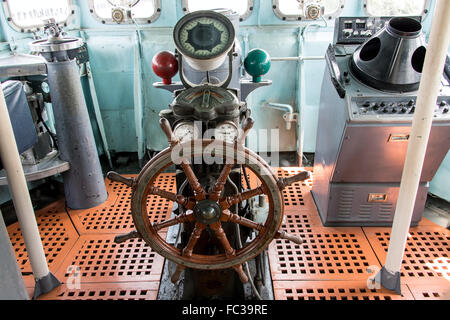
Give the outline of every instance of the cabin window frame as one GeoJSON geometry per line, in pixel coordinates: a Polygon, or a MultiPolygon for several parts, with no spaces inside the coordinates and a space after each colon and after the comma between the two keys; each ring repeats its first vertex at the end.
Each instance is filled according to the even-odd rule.
{"type": "MultiPolygon", "coordinates": [[[[422,13],[418,16],[421,16],[423,19],[429,12],[429,11],[431,0],[424,0],[424,5],[422,11],[422,13]]],[[[372,17],[373,15],[369,12],[368,8],[371,7],[367,4],[373,0],[364,0],[363,7],[365,15],[372,17]]],[[[412,16],[410,15],[393,15],[396,16],[412,16]]],[[[412,15],[415,16],[417,15],[412,15]]]]}
{"type": "MultiPolygon", "coordinates": [[[[300,14],[290,15],[284,13],[280,11],[279,6],[279,0],[272,0],[272,8],[275,15],[280,19],[284,21],[318,21],[316,20],[310,19],[306,19],[304,15],[300,14]]],[[[340,14],[344,8],[345,4],[345,0],[337,0],[339,4],[338,9],[330,14],[325,14],[324,13],[323,18],[330,20],[335,18],[340,15],[340,14]]]]}
{"type": "MultiPolygon", "coordinates": [[[[27,26],[22,26],[16,23],[13,19],[11,10],[9,6],[9,2],[14,0],[3,0],[2,3],[6,19],[9,26],[13,29],[18,32],[25,33],[33,33],[38,31],[43,30],[44,24],[35,25],[27,26]]],[[[70,13],[65,21],[57,22],[57,24],[61,26],[66,27],[71,24],[74,18],[75,13],[74,4],[74,0],[67,0],[69,7],[70,13]]]]}
{"type": "MultiPolygon", "coordinates": [[[[254,8],[254,0],[247,0],[247,9],[245,13],[241,15],[239,20],[242,21],[246,20],[253,12],[254,8]]],[[[182,7],[182,9],[184,13],[185,14],[192,12],[189,9],[189,0],[183,0],[181,1],[182,7]]]]}
{"type": "MultiPolygon", "coordinates": [[[[127,17],[121,22],[116,22],[112,17],[106,18],[101,17],[96,13],[94,5],[94,0],[88,0],[89,12],[94,18],[94,19],[103,24],[113,25],[132,24],[135,22],[127,17]]],[[[139,24],[149,24],[153,23],[160,17],[161,13],[161,0],[152,0],[155,8],[153,15],[149,17],[143,18],[137,18],[133,20],[139,24]]]]}

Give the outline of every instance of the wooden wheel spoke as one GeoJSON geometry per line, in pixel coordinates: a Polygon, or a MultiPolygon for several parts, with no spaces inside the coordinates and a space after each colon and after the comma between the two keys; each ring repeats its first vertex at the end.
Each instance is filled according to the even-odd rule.
{"type": "Polygon", "coordinates": [[[180,164],[181,169],[182,168],[191,187],[194,192],[195,198],[197,201],[204,200],[206,197],[206,193],[205,191],[199,182],[197,178],[188,161],[187,160],[183,160],[180,164]]]}
{"type": "MultiPolygon", "coordinates": [[[[225,251],[225,254],[227,258],[231,258],[236,256],[236,251],[232,248],[222,227],[220,222],[216,222],[216,223],[210,225],[210,227],[214,232],[217,238],[222,245],[225,251]]],[[[241,282],[245,283],[248,282],[248,278],[244,271],[243,270],[242,265],[236,265],[232,267],[237,273],[241,281],[241,282]]]]}
{"type": "Polygon", "coordinates": [[[285,188],[294,183],[306,180],[306,179],[310,178],[311,174],[309,171],[303,171],[297,174],[286,178],[282,178],[278,179],[277,184],[278,187],[280,191],[284,190],[285,188]]]}
{"type": "Polygon", "coordinates": [[[227,210],[225,210],[222,214],[221,221],[226,222],[231,222],[236,223],[240,225],[254,229],[260,232],[261,232],[266,228],[263,224],[255,222],[246,218],[242,217],[227,210]]]}
{"type": "Polygon", "coordinates": [[[161,230],[162,229],[167,228],[174,225],[187,222],[192,222],[195,220],[193,215],[192,213],[186,214],[187,213],[183,213],[175,217],[160,223],[155,223],[153,224],[153,228],[157,231],[161,230]]]}
{"type": "Polygon", "coordinates": [[[224,231],[220,222],[216,222],[216,223],[210,225],[210,227],[223,247],[225,251],[226,256],[229,257],[234,257],[235,255],[235,249],[232,248],[224,231]]]}
{"type": "Polygon", "coordinates": [[[234,165],[235,164],[225,164],[217,180],[211,190],[209,194],[209,198],[215,201],[219,199],[221,193],[224,187],[230,172],[234,165]]]}
{"type": "Polygon", "coordinates": [[[219,200],[219,203],[222,209],[225,210],[236,204],[249,199],[258,195],[266,194],[263,188],[261,186],[254,189],[248,190],[241,193],[226,197],[223,198],[219,200]]]}
{"type": "MultiPolygon", "coordinates": [[[[201,224],[203,223],[196,222],[194,229],[189,239],[187,244],[180,254],[185,257],[191,257],[196,244],[206,226],[207,225],[201,224]]],[[[176,269],[172,276],[171,277],[171,282],[176,283],[179,279],[183,270],[185,269],[185,266],[178,264],[176,269]]]]}
{"type": "Polygon", "coordinates": [[[195,201],[192,199],[179,194],[177,194],[155,187],[151,187],[149,190],[149,194],[153,195],[157,195],[161,197],[177,203],[181,205],[190,210],[195,206],[195,201]]]}
{"type": "Polygon", "coordinates": [[[182,251],[182,255],[186,257],[191,257],[196,244],[206,226],[207,225],[201,224],[203,223],[196,222],[195,226],[189,239],[187,244],[183,250],[182,251]]]}

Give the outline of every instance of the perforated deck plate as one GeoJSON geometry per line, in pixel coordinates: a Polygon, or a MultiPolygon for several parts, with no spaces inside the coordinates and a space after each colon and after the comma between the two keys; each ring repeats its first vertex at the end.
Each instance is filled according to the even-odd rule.
{"type": "Polygon", "coordinates": [[[402,285],[402,295],[398,295],[391,291],[384,289],[368,289],[366,281],[279,281],[274,282],[274,294],[276,300],[413,300],[413,296],[406,285],[402,285]]]}
{"type": "MultiPolygon", "coordinates": [[[[444,285],[450,286],[450,232],[444,228],[440,227],[426,226],[410,228],[401,271],[402,283],[413,284],[430,284],[435,281],[439,281],[444,285]]],[[[364,227],[363,229],[375,252],[380,261],[384,264],[388,248],[391,228],[374,228],[364,227]]]]}
{"type": "MultiPolygon", "coordinates": [[[[75,210],[68,209],[69,214],[73,220],[76,227],[80,234],[97,233],[126,233],[135,229],[132,219],[131,212],[131,188],[123,184],[105,179],[109,196],[106,202],[91,209],[75,210]]],[[[171,213],[173,202],[154,195],[148,196],[148,207],[151,208],[149,215],[151,222],[160,222],[169,218],[171,213]]],[[[175,192],[176,188],[175,183],[175,178],[173,174],[163,173],[158,178],[155,184],[158,187],[168,191],[175,192]]],[[[136,177],[136,175],[124,175],[127,177],[136,177]]]]}
{"type": "MultiPolygon", "coordinates": [[[[384,262],[388,243],[390,228],[328,228],[323,228],[310,194],[312,179],[287,188],[284,195],[286,216],[282,228],[293,234],[300,234],[307,242],[300,247],[283,240],[275,240],[270,247],[269,256],[276,299],[405,299],[439,299],[447,297],[449,285],[444,275],[448,275],[448,262],[449,241],[448,231],[423,218],[417,229],[412,227],[404,264],[413,275],[404,275],[402,282],[402,296],[379,290],[372,292],[367,287],[367,279],[375,273],[367,273],[367,267],[374,266],[381,268],[379,261],[384,262]],[[373,249],[378,257],[377,261],[373,249]]],[[[108,214],[101,210],[75,213],[72,209],[70,215],[78,229],[85,234],[79,237],[64,209],[64,202],[58,202],[36,213],[47,257],[51,260],[49,269],[65,284],[41,298],[51,299],[155,299],[162,271],[164,259],[153,251],[141,240],[134,239],[118,245],[112,241],[116,234],[130,231],[132,224],[129,212],[130,189],[124,185],[106,180],[109,196],[107,206],[111,212],[122,212],[117,214],[108,214]],[[79,266],[81,289],[68,289],[77,268],[67,269],[71,265],[79,266]]],[[[24,280],[29,292],[33,293],[34,281],[28,262],[18,224],[7,227],[16,252],[19,262],[25,271],[24,280]]],[[[152,221],[170,218],[171,205],[158,202],[149,206],[152,221]]],[[[157,183],[168,191],[175,191],[174,174],[163,174],[157,183]]],[[[300,168],[280,168],[275,170],[281,178],[304,170],[300,168]]],[[[256,180],[251,178],[252,182],[256,185],[256,180]]]]}
{"type": "Polygon", "coordinates": [[[94,284],[90,283],[82,283],[79,289],[64,284],[51,292],[40,297],[39,300],[155,300],[157,297],[159,282],[125,282],[123,283],[98,283],[94,284]]]}
{"type": "MultiPolygon", "coordinates": [[[[312,210],[317,212],[314,203],[312,196],[310,192],[312,185],[312,175],[311,178],[304,181],[295,183],[287,187],[283,191],[283,197],[285,208],[294,207],[298,210],[312,210]]],[[[312,172],[312,168],[302,168],[291,167],[287,168],[273,168],[273,170],[279,178],[284,178],[292,176],[299,173],[303,171],[308,171],[312,172]]],[[[259,185],[257,183],[258,181],[255,175],[249,170],[247,172],[251,188],[255,188],[259,185]]],[[[246,185],[243,181],[243,185],[246,186],[246,185]]]]}
{"type": "Polygon", "coordinates": [[[450,300],[450,285],[445,286],[441,283],[433,284],[432,282],[427,284],[420,285],[412,284],[408,284],[408,286],[413,295],[416,300],[450,300]]]}
{"type": "Polygon", "coordinates": [[[317,212],[314,208],[306,208],[298,209],[295,207],[285,207],[284,212],[284,216],[282,228],[286,231],[290,233],[296,233],[311,232],[310,229],[315,226],[317,227],[321,227],[323,226],[317,212]]]}
{"type": "Polygon", "coordinates": [[[80,283],[93,282],[104,282],[159,281],[161,276],[164,261],[163,257],[155,253],[142,239],[132,239],[120,244],[117,244],[113,242],[114,234],[106,234],[96,235],[90,234],[81,236],[64,261],[57,275],[59,280],[67,283],[67,280],[72,281],[78,269],[81,276],[80,283]]]}
{"type": "MultiPolygon", "coordinates": [[[[118,198],[118,197],[125,194],[125,195],[129,195],[130,193],[130,188],[126,185],[122,183],[113,181],[108,179],[109,178],[105,178],[105,184],[108,195],[110,197],[114,200],[114,203],[118,198]]],[[[138,174],[120,174],[123,176],[127,178],[136,178],[138,174]]]]}
{"type": "Polygon", "coordinates": [[[281,280],[330,280],[367,279],[370,275],[368,269],[373,266],[379,267],[380,265],[364,235],[361,228],[328,228],[313,226],[310,228],[304,228],[300,226],[296,228],[302,232],[291,232],[295,228],[289,229],[291,233],[300,235],[304,240],[303,245],[297,245],[288,241],[279,239],[272,241],[268,249],[272,278],[274,281],[281,280]]]}
{"type": "MultiPolygon", "coordinates": [[[[43,246],[47,261],[51,272],[56,272],[60,266],[63,260],[75,243],[79,237],[65,209],[65,200],[60,200],[36,212],[36,219],[40,233],[43,246]]],[[[12,245],[14,249],[17,261],[22,273],[32,273],[25,245],[22,235],[19,223],[15,223],[7,227],[12,245]]]]}

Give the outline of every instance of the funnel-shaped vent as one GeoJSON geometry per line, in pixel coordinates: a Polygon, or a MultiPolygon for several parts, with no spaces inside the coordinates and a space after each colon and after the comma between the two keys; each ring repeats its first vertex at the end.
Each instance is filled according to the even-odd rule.
{"type": "Polygon", "coordinates": [[[354,53],[351,61],[352,71],[361,81],[370,86],[380,90],[393,91],[413,91],[418,89],[424,60],[426,51],[424,38],[421,31],[422,27],[420,22],[414,19],[406,17],[397,17],[391,19],[386,26],[371,38],[360,46],[354,53]]]}

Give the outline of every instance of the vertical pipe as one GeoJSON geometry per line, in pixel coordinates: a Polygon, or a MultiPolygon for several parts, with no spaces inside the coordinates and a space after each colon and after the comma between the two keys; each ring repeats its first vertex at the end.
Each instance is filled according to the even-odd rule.
{"type": "MultiPolygon", "coordinates": [[[[85,64],[87,77],[88,77],[89,86],[92,99],[93,107],[94,105],[94,110],[102,141],[103,145],[108,161],[110,168],[113,169],[113,166],[108,144],[104,127],[103,121],[99,104],[94,81],[89,60],[85,64]]],[[[86,34],[84,31],[80,31],[81,35],[84,42],[86,43],[86,34]]]]}
{"type": "MultiPolygon", "coordinates": [[[[299,166],[301,167],[303,163],[303,157],[304,129],[303,120],[304,116],[303,107],[305,104],[305,85],[304,64],[304,60],[300,58],[297,62],[297,98],[296,96],[297,104],[297,111],[299,114],[299,118],[296,125],[297,131],[297,150],[299,157],[299,166]]],[[[303,29],[299,27],[297,37],[298,44],[297,53],[298,57],[301,57],[303,55],[304,45],[304,38],[302,34],[303,29]]]]}
{"type": "Polygon", "coordinates": [[[430,34],[430,38],[424,63],[423,69],[412,126],[401,182],[386,261],[381,273],[381,284],[387,288],[400,292],[400,271],[408,233],[418,188],[427,145],[432,123],[433,113],[439,90],[446,55],[450,39],[450,1],[438,0],[436,4],[434,17],[430,34]]]}
{"type": "MultiPolygon", "coordinates": [[[[0,90],[0,156],[7,174],[8,185],[10,190],[16,213],[22,232],[33,274],[38,286],[40,280],[46,280],[53,277],[50,273],[48,267],[32,205],[18,150],[4,96],[2,88],[0,90]]],[[[53,284],[49,285],[50,290],[54,288],[53,284]]],[[[43,291],[48,292],[48,286],[43,291]]]]}
{"type": "Polygon", "coordinates": [[[136,44],[134,56],[134,109],[135,119],[136,133],[139,165],[144,165],[141,163],[144,157],[145,153],[145,145],[143,129],[143,109],[142,76],[142,65],[141,63],[142,57],[140,31],[136,29],[136,36],[135,34],[136,44]]]}
{"type": "Polygon", "coordinates": [[[113,169],[113,166],[108,144],[105,131],[103,122],[101,112],[95,87],[94,81],[91,70],[90,63],[86,61],[86,71],[88,78],[89,85],[95,114],[101,137],[103,145],[108,161],[110,168],[113,169]]]}

